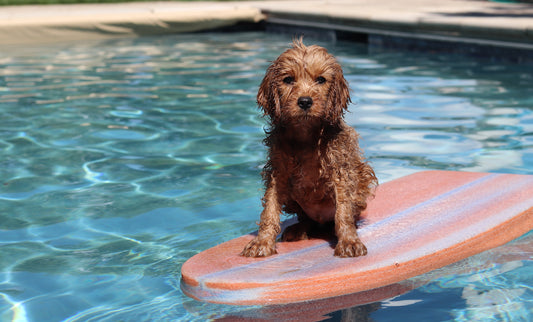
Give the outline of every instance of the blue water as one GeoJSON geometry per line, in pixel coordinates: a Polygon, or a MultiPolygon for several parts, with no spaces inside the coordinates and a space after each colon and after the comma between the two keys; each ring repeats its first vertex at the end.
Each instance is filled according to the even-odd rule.
{"type": "MultiPolygon", "coordinates": [[[[255,106],[255,95],[266,66],[289,44],[290,37],[253,33],[201,34],[1,48],[0,59],[0,321],[190,321],[231,316],[258,317],[265,312],[258,308],[224,306],[203,303],[187,298],[179,289],[180,267],[187,258],[205,249],[255,229],[260,211],[261,183],[259,174],[266,156],[262,143],[264,122],[255,106]]],[[[345,119],[361,133],[361,143],[382,183],[420,170],[435,169],[533,174],[533,66],[503,64],[452,55],[387,52],[369,52],[364,45],[339,42],[322,44],[338,56],[353,91],[353,103],[345,119]]],[[[533,237],[531,233],[518,241],[410,281],[422,286],[394,298],[323,314],[334,322],[355,313],[379,321],[528,321],[533,319],[533,237]]],[[[295,307],[279,307],[276,314],[280,318],[295,307]]]]}

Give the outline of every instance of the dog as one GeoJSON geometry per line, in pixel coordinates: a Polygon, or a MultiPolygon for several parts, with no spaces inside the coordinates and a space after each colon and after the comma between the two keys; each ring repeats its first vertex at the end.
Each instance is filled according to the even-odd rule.
{"type": "Polygon", "coordinates": [[[263,207],[257,236],[246,245],[241,255],[248,257],[262,257],[276,254],[276,239],[281,230],[280,217],[281,212],[297,215],[298,223],[286,228],[282,236],[283,242],[309,239],[314,232],[332,228],[337,238],[334,255],[341,257],[354,257],[366,255],[368,250],[358,236],[356,224],[360,214],[367,207],[367,199],[372,196],[377,183],[374,171],[366,161],[358,144],[358,133],[344,121],[343,116],[351,101],[349,87],[339,63],[325,48],[315,45],[306,47],[301,38],[293,41],[292,47],[281,54],[268,68],[257,93],[257,101],[269,123],[264,142],[268,149],[268,158],[262,174],[266,189],[262,201],[263,207]]]}

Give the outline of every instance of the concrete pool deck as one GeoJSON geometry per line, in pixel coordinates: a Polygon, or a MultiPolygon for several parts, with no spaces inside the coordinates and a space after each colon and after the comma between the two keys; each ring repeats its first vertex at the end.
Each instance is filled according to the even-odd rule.
{"type": "Polygon", "coordinates": [[[406,37],[483,44],[533,50],[533,4],[466,0],[403,0],[399,1],[383,0],[334,0],[324,1],[302,0],[284,1],[185,2],[136,2],[132,3],[24,6],[12,6],[0,7],[0,45],[77,40],[201,31],[227,27],[240,23],[258,23],[264,21],[268,24],[331,30],[353,33],[406,37]]]}

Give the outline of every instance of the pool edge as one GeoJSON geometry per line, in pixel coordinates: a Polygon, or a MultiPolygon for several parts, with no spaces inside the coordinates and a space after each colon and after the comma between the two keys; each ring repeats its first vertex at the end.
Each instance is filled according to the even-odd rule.
{"type": "Polygon", "coordinates": [[[509,57],[516,62],[533,61],[533,39],[533,5],[524,3],[519,4],[461,0],[436,3],[430,0],[404,0],[400,5],[384,0],[323,1],[305,0],[292,0],[288,1],[158,2],[106,3],[98,4],[14,6],[0,7],[0,44],[7,45],[52,43],[62,41],[131,37],[221,30],[246,31],[253,29],[283,31],[293,34],[301,33],[328,40],[344,39],[367,42],[371,48],[465,53],[471,55],[497,57],[509,57]]]}

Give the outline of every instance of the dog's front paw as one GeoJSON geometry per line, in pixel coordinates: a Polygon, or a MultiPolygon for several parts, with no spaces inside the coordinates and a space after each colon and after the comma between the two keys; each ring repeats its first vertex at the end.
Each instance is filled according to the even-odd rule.
{"type": "Polygon", "coordinates": [[[256,237],[247,244],[243,250],[240,255],[247,257],[263,257],[270,256],[277,253],[275,247],[275,242],[269,242],[264,240],[260,240],[260,239],[256,237]]]}
{"type": "Polygon", "coordinates": [[[334,255],[341,257],[354,257],[363,256],[367,254],[367,250],[366,246],[362,243],[360,239],[356,239],[344,240],[343,239],[339,240],[335,249],[334,255]]]}

